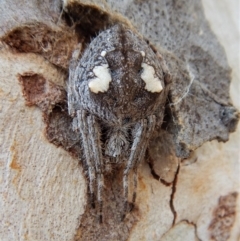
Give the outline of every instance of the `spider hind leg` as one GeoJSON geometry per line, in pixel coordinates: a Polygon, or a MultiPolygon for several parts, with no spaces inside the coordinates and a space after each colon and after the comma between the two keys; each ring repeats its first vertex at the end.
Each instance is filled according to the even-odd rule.
{"type": "Polygon", "coordinates": [[[102,195],[104,183],[103,176],[103,161],[101,143],[100,139],[101,131],[99,126],[94,115],[89,114],[84,110],[77,111],[78,123],[78,127],[80,131],[81,136],[84,150],[85,161],[88,171],[87,173],[89,178],[89,183],[90,199],[92,207],[95,207],[95,202],[94,197],[97,192],[97,199],[99,210],[99,221],[102,222],[102,208],[103,204],[102,195]],[[97,191],[94,190],[97,189],[97,191]]]}
{"type": "Polygon", "coordinates": [[[152,133],[153,133],[156,123],[156,119],[155,115],[150,115],[147,119],[143,119],[138,122],[135,126],[134,130],[133,131],[133,141],[129,158],[128,159],[127,164],[124,170],[123,175],[123,179],[124,201],[123,219],[122,217],[123,220],[127,212],[132,210],[134,206],[136,200],[137,180],[138,179],[137,170],[139,165],[144,158],[147,147],[152,133]],[[133,190],[131,207],[129,208],[128,198],[129,180],[128,181],[129,175],[132,170],[133,170],[133,190]]]}

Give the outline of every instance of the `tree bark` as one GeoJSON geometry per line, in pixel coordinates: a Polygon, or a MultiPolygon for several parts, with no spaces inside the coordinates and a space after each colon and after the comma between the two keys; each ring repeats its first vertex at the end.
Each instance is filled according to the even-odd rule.
{"type": "MultiPolygon", "coordinates": [[[[240,240],[240,210],[239,193],[240,189],[239,170],[239,150],[240,130],[239,125],[236,132],[230,135],[229,142],[221,143],[215,140],[206,143],[192,153],[191,157],[183,161],[175,156],[157,163],[158,175],[148,162],[144,162],[139,169],[139,183],[136,207],[124,223],[118,222],[114,213],[109,212],[114,218],[114,223],[105,225],[91,223],[94,218],[94,212],[88,204],[87,191],[87,181],[84,177],[82,167],[77,158],[71,155],[65,150],[50,143],[46,136],[46,127],[44,123],[44,117],[40,109],[34,106],[26,106],[19,74],[36,73],[49,81],[65,89],[66,74],[63,70],[48,62],[44,57],[34,53],[18,53],[11,50],[5,43],[0,42],[0,120],[1,124],[0,141],[0,199],[1,207],[0,238],[5,241],[16,240],[127,240],[133,241],[137,240],[186,241],[198,240],[235,241],[240,240]],[[96,235],[84,234],[89,229],[88,224],[96,235]],[[101,228],[106,234],[104,238],[101,232],[101,228]]],[[[240,110],[239,93],[240,89],[239,80],[239,54],[235,54],[239,49],[240,34],[237,17],[237,2],[224,0],[217,4],[212,1],[203,0],[205,14],[220,42],[224,46],[232,73],[232,80],[230,88],[230,95],[235,106],[240,110]]],[[[57,29],[58,16],[57,11],[60,4],[58,1],[43,1],[40,7],[37,0],[29,1],[12,1],[2,1],[0,8],[0,32],[2,37],[11,29],[19,26],[26,22],[38,21],[57,29]]],[[[121,200],[117,191],[118,185],[118,173],[109,177],[106,181],[113,191],[105,194],[111,210],[117,209],[121,204],[121,200]],[[111,204],[113,198],[117,200],[115,204],[111,204]]]]}

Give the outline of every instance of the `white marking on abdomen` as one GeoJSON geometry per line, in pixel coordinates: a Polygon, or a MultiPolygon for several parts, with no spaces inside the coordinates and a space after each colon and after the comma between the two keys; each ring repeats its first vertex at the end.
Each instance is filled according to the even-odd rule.
{"type": "Polygon", "coordinates": [[[155,92],[159,93],[161,92],[163,88],[161,82],[159,78],[154,76],[155,75],[155,71],[153,67],[145,63],[142,63],[141,66],[143,68],[143,72],[141,74],[141,78],[146,84],[145,89],[150,92],[154,93],[155,92]]]}
{"type": "Polygon", "coordinates": [[[95,66],[93,70],[94,73],[96,77],[90,80],[89,84],[88,85],[91,91],[92,92],[97,94],[99,92],[106,92],[109,88],[109,84],[111,81],[112,80],[110,72],[108,66],[108,64],[104,64],[100,66],[95,66]]]}

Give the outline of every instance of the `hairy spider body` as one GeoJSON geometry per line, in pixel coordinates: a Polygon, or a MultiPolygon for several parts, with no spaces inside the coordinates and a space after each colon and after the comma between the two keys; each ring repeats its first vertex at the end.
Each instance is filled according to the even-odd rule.
{"type": "Polygon", "coordinates": [[[94,204],[94,194],[97,193],[97,198],[99,206],[100,218],[102,217],[102,193],[104,182],[104,177],[110,169],[112,164],[123,166],[123,185],[125,205],[124,206],[124,214],[127,210],[128,201],[128,179],[130,171],[134,170],[134,190],[132,200],[133,204],[135,202],[137,182],[137,167],[144,157],[150,137],[153,132],[156,125],[160,125],[162,121],[166,96],[163,66],[163,60],[155,54],[145,41],[130,30],[126,29],[119,25],[117,25],[100,33],[90,44],[79,61],[75,50],[70,67],[70,72],[68,86],[68,97],[69,113],[74,117],[73,128],[79,131],[81,136],[84,153],[84,158],[83,163],[86,167],[89,180],[89,190],[93,206],[94,204]],[[101,139],[103,127],[106,132],[106,142],[101,139]]]}

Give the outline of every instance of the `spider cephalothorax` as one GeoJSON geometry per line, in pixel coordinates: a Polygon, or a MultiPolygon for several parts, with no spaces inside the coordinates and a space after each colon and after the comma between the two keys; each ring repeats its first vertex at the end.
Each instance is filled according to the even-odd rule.
{"type": "MultiPolygon", "coordinates": [[[[149,139],[157,123],[161,124],[162,120],[166,96],[164,78],[164,74],[161,57],[157,56],[145,41],[130,30],[117,25],[100,33],[91,43],[79,61],[72,64],[68,86],[68,95],[69,111],[71,115],[75,117],[74,128],[80,131],[84,152],[84,163],[87,168],[89,180],[89,189],[93,203],[95,190],[97,187],[97,197],[100,208],[100,216],[102,207],[102,192],[104,177],[111,163],[120,164],[123,168],[123,184],[125,203],[125,209],[127,209],[128,187],[128,179],[130,171],[134,170],[134,185],[136,190],[137,180],[137,168],[139,164],[144,157],[149,139]],[[106,132],[106,141],[101,141],[102,129],[103,125],[106,132]]],[[[134,203],[136,194],[134,190],[133,198],[134,203]]]]}

